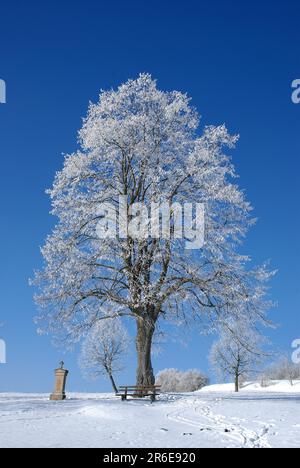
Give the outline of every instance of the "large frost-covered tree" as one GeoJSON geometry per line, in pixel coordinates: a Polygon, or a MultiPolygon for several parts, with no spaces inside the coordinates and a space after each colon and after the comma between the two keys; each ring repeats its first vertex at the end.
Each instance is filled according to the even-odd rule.
{"type": "Polygon", "coordinates": [[[94,322],[100,319],[129,316],[136,322],[137,384],[154,384],[154,378],[151,360],[151,348],[154,331],[160,318],[186,324],[193,318],[207,319],[212,324],[221,317],[247,315],[255,320],[265,320],[265,311],[268,306],[264,299],[266,285],[269,275],[264,266],[256,269],[246,269],[248,258],[238,254],[237,247],[252,224],[251,208],[243,193],[235,183],[235,172],[229,156],[223,150],[234,147],[238,137],[229,135],[224,125],[206,127],[199,133],[199,117],[186,95],[179,92],[164,92],[159,90],[150,75],[142,74],[135,80],[130,80],[115,90],[101,92],[98,103],[90,105],[88,114],[79,133],[80,150],[65,157],[63,169],[57,173],[53,187],[50,191],[54,215],[58,217],[58,223],[42,250],[46,267],[36,275],[36,283],[41,288],[36,300],[42,307],[40,328],[55,333],[65,332],[71,340],[79,339],[94,322]],[[186,250],[182,241],[176,238],[137,237],[132,236],[101,239],[97,234],[98,221],[103,215],[98,208],[108,202],[117,209],[120,195],[124,198],[128,213],[133,203],[145,203],[148,207],[152,203],[202,203],[205,207],[205,246],[200,250],[186,250]]]}

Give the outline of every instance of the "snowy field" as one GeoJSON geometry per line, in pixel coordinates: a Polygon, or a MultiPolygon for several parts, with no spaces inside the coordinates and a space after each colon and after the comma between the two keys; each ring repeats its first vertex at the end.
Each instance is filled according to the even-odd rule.
{"type": "Polygon", "coordinates": [[[300,447],[300,381],[292,387],[287,383],[277,384],[263,390],[257,385],[249,385],[237,395],[232,392],[230,385],[212,386],[192,394],[162,395],[159,401],[152,405],[146,400],[134,400],[123,402],[111,394],[70,394],[69,399],[64,402],[49,402],[49,395],[37,394],[0,394],[0,447],[105,447],[109,448],[128,447],[177,448],[212,447],[240,447],[259,448],[282,447],[300,447]]]}

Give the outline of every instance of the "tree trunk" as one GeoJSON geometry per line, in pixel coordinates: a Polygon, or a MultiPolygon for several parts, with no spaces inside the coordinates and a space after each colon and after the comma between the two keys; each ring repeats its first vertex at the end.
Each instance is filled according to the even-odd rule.
{"type": "Polygon", "coordinates": [[[235,392],[237,392],[238,394],[239,390],[239,376],[240,375],[236,374],[235,379],[235,392]]]}
{"type": "Polygon", "coordinates": [[[155,324],[149,323],[147,319],[137,318],[137,335],[136,339],[137,361],[137,370],[136,385],[141,386],[150,386],[155,384],[155,379],[152,366],[151,357],[152,341],[155,328],[155,324]]]}
{"type": "Polygon", "coordinates": [[[112,385],[112,387],[115,393],[118,393],[118,389],[114,380],[113,375],[109,373],[109,377],[112,385]]]}

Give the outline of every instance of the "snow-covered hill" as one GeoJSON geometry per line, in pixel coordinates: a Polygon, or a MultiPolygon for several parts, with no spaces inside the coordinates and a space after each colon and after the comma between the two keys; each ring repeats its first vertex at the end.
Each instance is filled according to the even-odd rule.
{"type": "Polygon", "coordinates": [[[234,394],[229,386],[212,386],[192,394],[163,394],[156,403],[152,404],[147,400],[133,400],[124,402],[110,394],[69,394],[69,399],[63,402],[49,402],[49,395],[17,394],[0,394],[0,447],[105,447],[109,448],[126,447],[160,447],[164,448],[195,447],[241,447],[258,448],[281,447],[300,447],[300,397],[298,384],[294,387],[295,394],[285,390],[278,394],[279,386],[275,385],[276,390],[254,388],[250,386],[239,394],[234,394]]]}
{"type": "MultiPolygon", "coordinates": [[[[245,384],[240,390],[241,393],[250,392],[248,391],[255,392],[266,393],[264,392],[272,393],[276,392],[283,393],[300,393],[300,381],[294,381],[292,386],[289,381],[273,381],[266,384],[263,388],[260,383],[256,382],[250,382],[245,384]]],[[[212,385],[203,388],[200,392],[219,392],[230,393],[234,392],[234,384],[220,384],[216,385],[212,385]]]]}

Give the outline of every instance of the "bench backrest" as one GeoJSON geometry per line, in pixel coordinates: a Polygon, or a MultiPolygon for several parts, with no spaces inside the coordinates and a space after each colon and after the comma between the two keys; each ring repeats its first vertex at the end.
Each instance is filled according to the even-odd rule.
{"type": "Polygon", "coordinates": [[[120,386],[119,389],[124,390],[145,390],[154,390],[156,389],[158,390],[162,387],[157,385],[153,385],[151,386],[120,386]]]}

